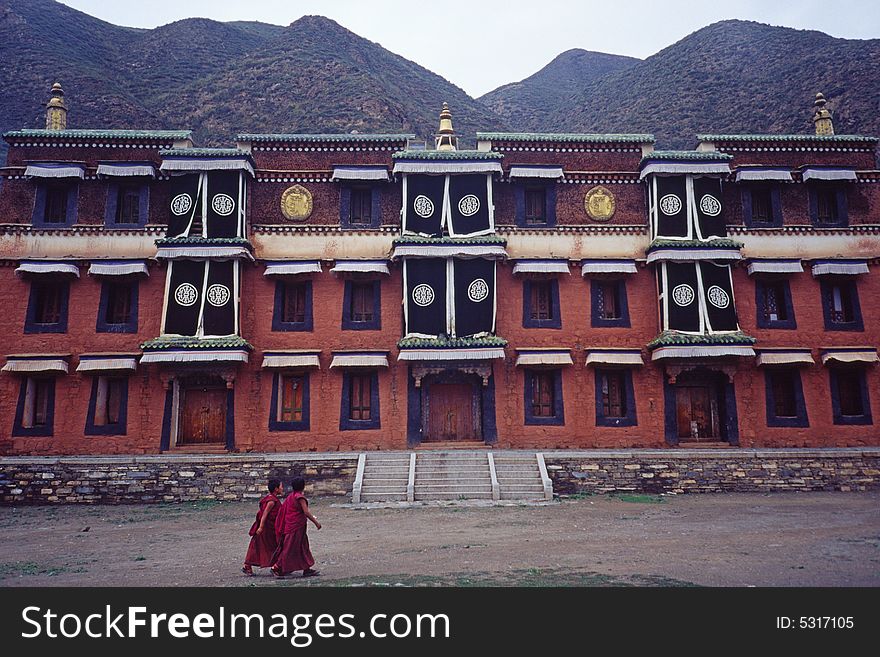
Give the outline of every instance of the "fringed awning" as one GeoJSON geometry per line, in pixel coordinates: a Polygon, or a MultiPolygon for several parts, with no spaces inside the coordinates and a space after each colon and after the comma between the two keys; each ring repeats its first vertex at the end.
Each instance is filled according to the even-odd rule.
{"type": "Polygon", "coordinates": [[[427,161],[395,162],[393,169],[393,174],[458,174],[481,173],[502,173],[501,162],[495,161],[475,160],[477,161],[427,161]]]}
{"type": "Polygon", "coordinates": [[[866,260],[823,260],[813,262],[811,270],[814,277],[825,275],[857,275],[870,273],[869,267],[866,260]]]}
{"type": "Polygon", "coordinates": [[[333,357],[329,368],[339,367],[344,368],[370,368],[389,367],[387,352],[333,352],[333,357]]]}
{"type": "Polygon", "coordinates": [[[85,176],[85,167],[81,165],[65,163],[41,163],[37,164],[31,164],[26,167],[25,174],[26,177],[48,178],[76,178],[83,179],[85,176]]]}
{"type": "Polygon", "coordinates": [[[511,166],[509,174],[510,179],[521,178],[560,179],[564,179],[564,173],[562,167],[554,166],[511,166]]]}
{"type": "Polygon", "coordinates": [[[152,352],[145,352],[140,361],[142,363],[191,363],[212,362],[248,362],[248,352],[244,350],[210,350],[206,349],[190,350],[179,350],[169,349],[152,352]]]}
{"type": "Polygon", "coordinates": [[[512,272],[514,275],[519,274],[570,274],[569,266],[567,260],[520,260],[515,263],[512,272]]]}
{"type": "Polygon", "coordinates": [[[655,262],[670,261],[691,261],[708,260],[732,262],[742,260],[742,255],[738,249],[729,249],[725,248],[711,249],[703,249],[698,248],[659,248],[648,253],[646,260],[647,264],[651,264],[655,262]]]}
{"type": "Polygon", "coordinates": [[[855,348],[825,349],[821,351],[821,359],[823,365],[830,363],[838,363],[849,364],[854,363],[871,364],[880,362],[880,358],[876,348],[866,347],[861,348],[855,348]]]}
{"type": "Polygon", "coordinates": [[[270,351],[264,352],[264,357],[262,365],[262,369],[311,368],[320,368],[319,356],[320,352],[316,350],[291,350],[289,351],[270,351]]]}
{"type": "Polygon", "coordinates": [[[329,270],[333,273],[377,273],[387,275],[391,275],[387,262],[382,260],[337,260],[334,267],[329,270]]]}
{"type": "Polygon", "coordinates": [[[334,168],[331,180],[335,181],[342,180],[369,181],[389,181],[389,176],[386,166],[340,166],[334,168]]]}
{"type": "Polygon", "coordinates": [[[505,357],[503,348],[482,347],[477,348],[419,349],[401,349],[398,356],[398,361],[445,361],[501,359],[505,357]]]}
{"type": "Polygon", "coordinates": [[[646,165],[642,170],[640,174],[640,180],[644,179],[648,176],[654,174],[682,174],[705,175],[718,175],[730,173],[730,168],[728,164],[724,162],[653,162],[646,165]]]}
{"type": "Polygon", "coordinates": [[[79,277],[79,266],[71,262],[55,261],[22,261],[15,271],[16,275],[29,274],[60,274],[71,275],[79,277]]]}
{"type": "Polygon", "coordinates": [[[593,274],[634,274],[638,272],[635,260],[619,260],[604,259],[600,260],[586,260],[582,261],[582,269],[581,267],[582,276],[587,276],[593,274]]]}
{"type": "Polygon", "coordinates": [[[749,345],[721,344],[719,345],[688,345],[659,347],[653,351],[652,360],[657,360],[671,358],[705,358],[734,356],[755,357],[755,350],[749,345]]]}
{"type": "Polygon", "coordinates": [[[586,365],[606,365],[629,366],[641,366],[644,364],[640,350],[620,349],[592,349],[587,351],[586,365]]]}
{"type": "Polygon", "coordinates": [[[757,349],[756,366],[793,365],[811,365],[815,364],[811,351],[807,349],[757,349]]]}
{"type": "Polygon", "coordinates": [[[507,254],[503,245],[499,244],[402,244],[393,246],[392,258],[406,257],[421,258],[432,258],[436,257],[445,258],[449,257],[472,258],[505,258],[507,254]]]}
{"type": "Polygon", "coordinates": [[[156,258],[169,260],[182,259],[243,259],[254,260],[253,256],[248,248],[244,246],[201,246],[184,244],[177,246],[168,245],[158,246],[156,258]]]}
{"type": "Polygon", "coordinates": [[[253,167],[249,161],[243,157],[218,158],[206,157],[183,157],[179,158],[166,156],[160,167],[160,171],[170,173],[180,173],[225,170],[238,170],[248,172],[252,177],[255,175],[253,167]]]}
{"type": "Polygon", "coordinates": [[[133,260],[129,261],[92,261],[87,274],[94,275],[113,276],[136,275],[149,275],[148,267],[146,261],[140,260],[133,260]]]}
{"type": "Polygon", "coordinates": [[[321,273],[322,269],[319,261],[271,261],[266,263],[266,268],[264,272],[264,276],[290,275],[290,276],[313,273],[321,273]]]}
{"type": "Polygon", "coordinates": [[[564,366],[573,365],[573,360],[569,349],[517,349],[517,359],[515,365],[527,367],[546,366],[564,366]]]}
{"type": "Polygon", "coordinates": [[[735,182],[765,181],[770,181],[793,182],[791,170],[787,168],[757,167],[755,168],[737,168],[735,176],[735,182]]]}
{"type": "Polygon", "coordinates": [[[118,354],[110,354],[92,355],[82,354],[75,372],[106,372],[117,371],[126,372],[135,371],[137,367],[137,357],[132,355],[118,354]]]}
{"type": "Polygon", "coordinates": [[[805,183],[810,180],[831,181],[857,181],[858,177],[854,169],[833,167],[808,167],[803,169],[802,178],[805,183]]]}
{"type": "Polygon", "coordinates": [[[23,354],[21,355],[11,355],[7,356],[7,361],[0,371],[6,372],[27,374],[32,373],[68,373],[69,369],[67,360],[70,356],[57,354],[23,354]]]}
{"type": "Polygon", "coordinates": [[[776,274],[803,273],[803,267],[800,260],[782,259],[750,259],[747,266],[747,271],[749,275],[759,273],[776,274]]]}
{"type": "Polygon", "coordinates": [[[144,177],[155,178],[156,172],[155,167],[149,163],[99,163],[97,170],[97,176],[118,177],[144,177]]]}

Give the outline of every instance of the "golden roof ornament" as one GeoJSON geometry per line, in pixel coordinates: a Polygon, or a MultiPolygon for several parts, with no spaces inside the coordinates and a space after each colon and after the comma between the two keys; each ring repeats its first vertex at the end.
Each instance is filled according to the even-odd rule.
{"type": "Polygon", "coordinates": [[[448,103],[444,102],[441,110],[439,130],[436,136],[435,143],[436,150],[446,151],[457,150],[457,138],[455,134],[452,122],[452,114],[448,107],[448,103]]]}
{"type": "Polygon", "coordinates": [[[65,130],[67,127],[67,115],[68,109],[64,100],[64,92],[60,84],[57,82],[52,85],[51,93],[52,97],[48,102],[46,106],[46,130],[65,130]]]}
{"type": "Polygon", "coordinates": [[[825,106],[827,102],[822,92],[816,94],[815,104],[814,102],[815,110],[813,120],[815,127],[815,134],[825,136],[834,135],[834,130],[831,113],[825,106]]]}

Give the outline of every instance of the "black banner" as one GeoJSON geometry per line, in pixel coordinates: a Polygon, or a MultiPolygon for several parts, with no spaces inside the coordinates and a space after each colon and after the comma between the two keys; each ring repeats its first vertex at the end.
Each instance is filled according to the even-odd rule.
{"type": "Polygon", "coordinates": [[[207,218],[207,238],[225,238],[238,236],[238,204],[239,182],[240,173],[236,171],[213,171],[208,174],[207,193],[208,197],[207,218]]]}
{"type": "Polygon", "coordinates": [[[171,273],[169,287],[167,291],[167,305],[165,319],[165,333],[189,336],[195,336],[198,327],[205,268],[206,262],[180,260],[170,262],[171,273]]]}
{"type": "Polygon", "coordinates": [[[404,230],[428,236],[440,236],[442,232],[442,222],[445,186],[445,176],[415,175],[407,175],[407,193],[404,230]]]}
{"type": "Polygon", "coordinates": [[[671,177],[658,176],[656,180],[657,188],[657,237],[676,237],[687,238],[689,234],[689,228],[687,208],[686,177],[683,175],[671,177]]]}
{"type": "Polygon", "coordinates": [[[722,204],[721,183],[720,178],[704,177],[694,177],[693,182],[698,235],[701,239],[718,238],[726,237],[727,233],[722,204]]]}
{"type": "Polygon", "coordinates": [[[203,317],[203,331],[205,336],[223,336],[235,334],[235,261],[213,261],[209,263],[208,278],[208,284],[206,290],[203,317]]]}
{"type": "Polygon", "coordinates": [[[488,232],[490,228],[490,215],[488,198],[487,175],[483,174],[457,175],[450,176],[449,198],[451,225],[449,231],[451,235],[460,236],[465,236],[488,232]]]}
{"type": "Polygon", "coordinates": [[[699,287],[696,267],[696,263],[690,262],[668,262],[663,264],[667,274],[666,297],[666,305],[668,316],[668,325],[666,329],[693,332],[699,332],[701,328],[700,315],[701,317],[699,287]]]}
{"type": "Polygon", "coordinates": [[[406,331],[408,335],[414,333],[435,336],[447,333],[446,272],[446,260],[438,258],[428,259],[408,259],[404,261],[404,274],[406,278],[407,300],[407,324],[406,331]]]}
{"type": "Polygon", "coordinates": [[[495,295],[495,261],[478,258],[469,260],[454,260],[455,331],[458,338],[485,332],[490,333],[494,331],[495,295]]]}
{"type": "Polygon", "coordinates": [[[201,197],[199,183],[201,174],[189,174],[171,177],[171,193],[169,205],[169,216],[167,237],[175,237],[188,234],[188,229],[194,216],[199,216],[201,212],[201,197]]]}
{"type": "Polygon", "coordinates": [[[699,263],[706,311],[711,331],[738,331],[738,325],[731,281],[730,265],[719,265],[709,262],[699,263]]]}

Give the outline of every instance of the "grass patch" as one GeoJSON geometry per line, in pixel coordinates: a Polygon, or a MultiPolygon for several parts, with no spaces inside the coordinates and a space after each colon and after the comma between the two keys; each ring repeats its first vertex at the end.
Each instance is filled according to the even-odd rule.
{"type": "Polygon", "coordinates": [[[134,561],[139,562],[147,561],[145,556],[138,556],[134,558],[134,561]]]}
{"type": "Polygon", "coordinates": [[[662,504],[666,502],[665,498],[659,495],[635,494],[612,494],[611,498],[624,502],[646,504],[662,504]]]}
{"type": "Polygon", "coordinates": [[[80,565],[75,566],[65,565],[57,566],[28,561],[22,562],[0,563],[0,578],[12,576],[33,576],[40,575],[55,576],[65,573],[81,573],[86,572],[86,569],[80,565]]]}

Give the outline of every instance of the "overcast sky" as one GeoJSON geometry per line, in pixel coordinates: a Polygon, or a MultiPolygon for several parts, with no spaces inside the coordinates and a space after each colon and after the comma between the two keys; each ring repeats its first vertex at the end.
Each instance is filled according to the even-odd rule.
{"type": "Polygon", "coordinates": [[[602,1],[528,0],[324,0],[63,0],[67,5],[117,25],[150,28],[188,17],[206,17],[221,21],[252,20],[286,26],[303,15],[320,14],[333,19],[354,32],[442,76],[476,97],[501,85],[528,77],[566,49],[577,48],[645,58],[700,28],[720,20],[736,18],[796,28],[818,30],[841,38],[864,39],[880,37],[880,11],[876,0],[741,0],[733,4],[699,0],[630,0],[602,1]]]}

